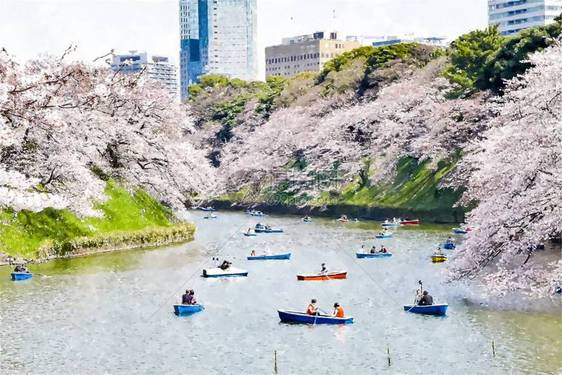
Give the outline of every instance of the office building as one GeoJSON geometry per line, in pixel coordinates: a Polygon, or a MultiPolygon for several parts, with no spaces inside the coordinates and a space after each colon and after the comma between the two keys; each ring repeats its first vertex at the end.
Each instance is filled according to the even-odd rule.
{"type": "Polygon", "coordinates": [[[271,46],[266,48],[266,76],[279,76],[290,77],[303,72],[320,72],[326,62],[347,51],[360,47],[361,43],[354,41],[339,40],[336,33],[314,32],[316,33],[288,38],[284,38],[281,45],[271,46]]]}
{"type": "Polygon", "coordinates": [[[523,29],[536,26],[543,26],[553,21],[562,11],[562,0],[488,0],[488,13],[489,25],[499,25],[500,32],[504,35],[509,35],[514,34],[523,29]]]}
{"type": "Polygon", "coordinates": [[[172,96],[177,97],[178,93],[177,76],[177,67],[171,63],[168,57],[148,54],[147,52],[129,51],[129,54],[114,55],[111,66],[113,71],[127,74],[140,72],[145,70],[149,78],[159,82],[165,86],[172,96]]]}
{"type": "Polygon", "coordinates": [[[186,98],[188,86],[198,82],[199,75],[208,74],[220,74],[235,78],[247,80],[253,80],[257,79],[258,66],[257,61],[257,0],[180,0],[180,88],[182,100],[186,98]]]}

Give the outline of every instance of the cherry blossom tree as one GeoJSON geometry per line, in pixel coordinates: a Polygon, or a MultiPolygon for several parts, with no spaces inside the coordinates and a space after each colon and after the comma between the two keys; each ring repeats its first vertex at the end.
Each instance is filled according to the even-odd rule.
{"type": "Polygon", "coordinates": [[[0,207],[6,208],[40,210],[46,207],[68,208],[82,215],[98,214],[93,207],[94,201],[104,201],[105,179],[112,178],[123,181],[132,189],[141,187],[169,206],[180,209],[195,195],[212,190],[212,170],[201,152],[195,150],[189,139],[193,129],[186,108],[173,100],[163,87],[148,79],[143,72],[128,75],[113,72],[108,68],[89,65],[81,62],[68,62],[68,53],[60,58],[49,56],[20,64],[3,51],[0,55],[0,207]]]}
{"type": "MultiPolygon", "coordinates": [[[[352,180],[365,165],[365,160],[372,160],[373,172],[372,179],[377,180],[388,177],[392,172],[397,161],[405,155],[434,162],[450,158],[481,133],[486,126],[487,111],[483,109],[484,95],[470,100],[448,100],[446,95],[451,86],[440,75],[443,64],[436,62],[380,90],[373,100],[363,101],[352,100],[345,94],[317,100],[315,104],[306,107],[296,106],[279,110],[264,124],[257,126],[238,126],[233,130],[234,138],[223,148],[221,174],[227,191],[257,180],[276,170],[287,170],[297,155],[307,162],[303,171],[291,171],[293,181],[306,180],[306,176],[316,171],[330,170],[336,162],[344,180],[352,180]]],[[[299,190],[313,196],[320,192],[303,187],[299,190]]]]}
{"type": "Polygon", "coordinates": [[[562,280],[562,262],[559,254],[549,255],[535,251],[536,245],[548,240],[558,238],[562,235],[562,82],[559,77],[562,70],[562,45],[559,44],[531,57],[530,62],[533,66],[526,74],[508,83],[505,96],[493,105],[499,115],[490,123],[491,128],[483,134],[484,139],[468,148],[461,165],[462,182],[468,184],[462,203],[477,205],[468,215],[468,226],[475,228],[469,234],[460,251],[460,257],[456,258],[452,275],[452,279],[471,278],[482,275],[495,292],[506,293],[517,289],[535,295],[548,295],[562,280]]]}

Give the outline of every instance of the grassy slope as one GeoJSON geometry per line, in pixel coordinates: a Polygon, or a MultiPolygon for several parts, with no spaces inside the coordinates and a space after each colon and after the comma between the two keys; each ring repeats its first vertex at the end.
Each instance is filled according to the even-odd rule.
{"type": "Polygon", "coordinates": [[[371,186],[360,186],[359,179],[343,187],[340,192],[324,191],[318,198],[314,199],[298,192],[293,192],[287,182],[282,182],[276,186],[264,188],[253,188],[249,186],[242,187],[239,191],[230,193],[217,198],[218,201],[225,201],[249,204],[254,203],[268,203],[273,204],[322,206],[327,205],[345,205],[366,207],[395,208],[426,211],[451,209],[460,197],[460,192],[447,188],[440,188],[440,182],[455,168],[455,163],[440,162],[436,169],[429,168],[427,162],[419,163],[414,158],[404,158],[398,162],[396,175],[391,181],[387,181],[371,186]]]}
{"type": "Polygon", "coordinates": [[[404,158],[398,163],[396,176],[393,180],[370,186],[362,187],[356,182],[344,187],[339,195],[333,196],[326,192],[322,194],[320,198],[313,202],[314,205],[333,204],[339,204],[372,207],[387,207],[420,210],[450,209],[458,200],[460,193],[447,188],[440,188],[439,184],[446,175],[451,172],[456,164],[441,162],[436,170],[428,168],[427,162],[419,163],[414,158],[404,158]]]}
{"type": "Polygon", "coordinates": [[[6,210],[0,211],[0,251],[10,255],[31,258],[36,257],[37,250],[44,244],[49,241],[60,243],[86,237],[98,237],[118,232],[132,232],[139,231],[149,228],[173,227],[171,211],[164,207],[143,191],[139,190],[132,194],[122,187],[110,181],[106,188],[106,193],[109,198],[106,202],[97,204],[97,208],[105,214],[103,218],[92,217],[81,219],[69,211],[49,208],[39,212],[24,211],[16,212],[6,210]]]}

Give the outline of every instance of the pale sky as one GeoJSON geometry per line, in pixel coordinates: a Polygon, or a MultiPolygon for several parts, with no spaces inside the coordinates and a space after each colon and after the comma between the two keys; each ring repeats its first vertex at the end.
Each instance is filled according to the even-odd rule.
{"type": "MultiPolygon", "coordinates": [[[[132,49],[166,55],[178,62],[179,31],[178,14],[179,0],[0,0],[0,46],[19,59],[29,59],[41,53],[61,54],[70,43],[78,44],[76,59],[90,60],[106,53],[113,48],[118,52],[126,52],[132,49]]],[[[260,71],[263,75],[263,51],[266,45],[278,44],[283,37],[335,29],[344,35],[400,35],[413,33],[417,36],[440,36],[452,38],[468,31],[487,26],[487,0],[258,0],[258,48],[260,52],[260,71]]]]}

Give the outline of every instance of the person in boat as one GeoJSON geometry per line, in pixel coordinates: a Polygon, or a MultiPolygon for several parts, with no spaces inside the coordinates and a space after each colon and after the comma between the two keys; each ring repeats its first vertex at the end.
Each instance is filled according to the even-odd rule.
{"type": "Polygon", "coordinates": [[[260,223],[259,222],[255,225],[255,229],[262,229],[264,226],[260,223]]]}
{"type": "Polygon", "coordinates": [[[433,256],[443,256],[444,254],[439,245],[433,252],[433,256]]]}
{"type": "Polygon", "coordinates": [[[433,305],[433,297],[429,294],[427,290],[426,290],[422,292],[424,293],[423,294],[418,303],[418,305],[426,306],[431,305],[433,305]]]}
{"type": "Polygon", "coordinates": [[[232,263],[226,260],[225,259],[219,267],[220,269],[224,270],[228,270],[232,264],[232,263]]]}
{"type": "Polygon", "coordinates": [[[316,299],[312,299],[306,310],[306,314],[311,315],[318,315],[318,308],[316,305],[317,301],[316,299]]]}
{"type": "Polygon", "coordinates": [[[320,274],[322,275],[327,274],[328,271],[325,263],[322,263],[321,265],[321,269],[319,273],[320,274]]]}
{"type": "Polygon", "coordinates": [[[251,234],[251,232],[252,228],[248,228],[247,232],[245,233],[250,234],[251,234]]]}
{"type": "Polygon", "coordinates": [[[342,308],[338,302],[334,303],[334,309],[333,316],[339,318],[344,318],[345,316],[343,308],[342,308]]]}
{"type": "Polygon", "coordinates": [[[14,272],[21,273],[29,273],[29,272],[24,264],[17,264],[14,269],[14,272]]]}
{"type": "Polygon", "coordinates": [[[267,225],[265,225],[265,229],[267,230],[271,230],[271,226],[267,225]]]}
{"type": "Polygon", "coordinates": [[[309,216],[305,216],[303,219],[304,222],[309,222],[311,221],[311,217],[309,216]]]}
{"type": "Polygon", "coordinates": [[[193,289],[192,288],[189,292],[189,294],[187,300],[187,304],[189,305],[193,305],[197,304],[196,298],[195,297],[195,293],[193,289]]]}
{"type": "Polygon", "coordinates": [[[388,252],[385,246],[383,245],[381,245],[381,248],[379,252],[382,253],[386,253],[388,252]]]}
{"type": "Polygon", "coordinates": [[[377,252],[376,247],[374,244],[371,248],[370,252],[371,254],[375,254],[377,252]]]}
{"type": "Polygon", "coordinates": [[[256,251],[254,250],[252,250],[250,256],[256,256],[256,251]]]}
{"type": "Polygon", "coordinates": [[[182,303],[183,305],[187,305],[189,304],[190,296],[190,291],[189,289],[184,292],[186,293],[182,295],[182,303]]]}

